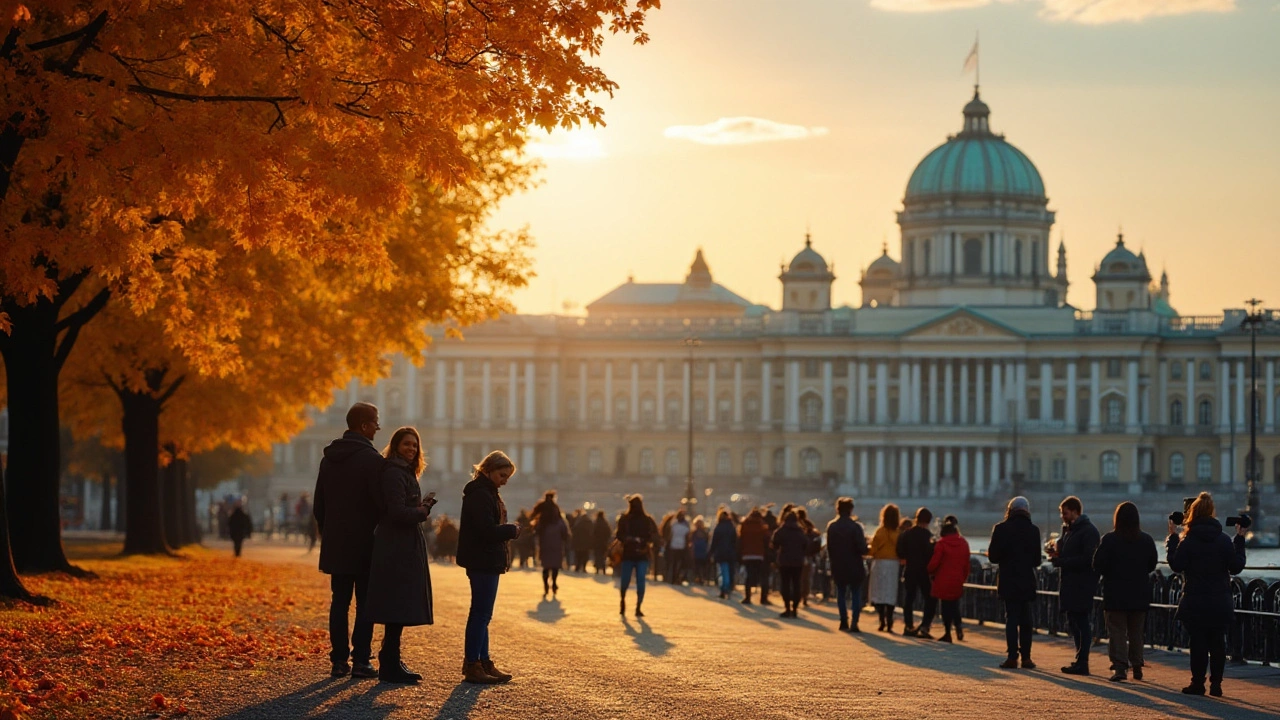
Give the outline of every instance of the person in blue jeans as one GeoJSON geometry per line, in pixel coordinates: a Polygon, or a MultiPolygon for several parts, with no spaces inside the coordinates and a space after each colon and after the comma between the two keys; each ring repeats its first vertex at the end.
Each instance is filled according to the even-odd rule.
{"type": "Polygon", "coordinates": [[[830,522],[826,529],[828,564],[836,588],[840,620],[839,631],[860,632],[858,621],[863,605],[862,586],[867,576],[864,558],[868,551],[864,527],[852,516],[854,500],[843,496],[837,500],[837,517],[830,522]]]}
{"type": "Polygon", "coordinates": [[[635,494],[628,497],[629,509],[619,517],[615,537],[623,544],[623,557],[618,569],[620,580],[620,614],[626,615],[626,597],[633,572],[636,579],[636,594],[635,617],[644,617],[641,607],[644,598],[646,577],[652,546],[659,536],[656,522],[644,511],[642,495],[635,494]]]}
{"type": "Polygon", "coordinates": [[[471,604],[464,634],[464,661],[462,671],[466,682],[491,684],[509,681],[513,676],[497,669],[490,656],[488,628],[496,598],[500,575],[506,572],[510,565],[509,542],[517,537],[522,529],[518,525],[507,522],[506,508],[498,492],[517,470],[509,457],[500,451],[493,451],[474,467],[473,479],[464,487],[456,563],[466,569],[471,589],[471,604]]]}
{"type": "Polygon", "coordinates": [[[722,507],[717,513],[717,523],[713,532],[709,552],[712,560],[717,564],[719,573],[720,599],[727,599],[732,592],[733,586],[734,568],[737,561],[737,531],[731,515],[727,509],[722,507]]]}

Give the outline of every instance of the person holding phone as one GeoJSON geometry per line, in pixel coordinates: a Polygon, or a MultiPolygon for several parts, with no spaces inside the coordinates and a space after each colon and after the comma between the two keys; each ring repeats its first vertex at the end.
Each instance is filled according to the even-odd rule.
{"type": "Polygon", "coordinates": [[[422,497],[418,479],[426,466],[418,431],[411,426],[396,430],[384,452],[386,460],[374,497],[380,515],[375,532],[369,587],[364,616],[365,621],[384,625],[384,634],[379,657],[378,677],[383,682],[408,684],[420,682],[422,676],[409,670],[401,660],[401,637],[404,626],[433,625],[433,602],[426,541],[419,524],[428,521],[431,508],[436,502],[434,492],[422,497]]]}

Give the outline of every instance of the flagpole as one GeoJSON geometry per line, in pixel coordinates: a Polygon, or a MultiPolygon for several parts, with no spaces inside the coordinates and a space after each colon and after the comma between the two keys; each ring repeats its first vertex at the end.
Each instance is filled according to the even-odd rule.
{"type": "Polygon", "coordinates": [[[980,55],[979,32],[975,30],[975,49],[976,53],[975,58],[975,91],[980,87],[980,55]]]}

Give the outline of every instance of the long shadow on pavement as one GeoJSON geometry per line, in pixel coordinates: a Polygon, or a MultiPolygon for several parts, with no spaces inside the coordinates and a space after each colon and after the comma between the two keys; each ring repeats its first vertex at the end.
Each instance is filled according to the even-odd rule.
{"type": "Polygon", "coordinates": [[[458,684],[442,705],[434,720],[459,720],[469,717],[481,694],[486,690],[494,686],[463,682],[458,684]]]}
{"type": "Polygon", "coordinates": [[[626,634],[632,638],[637,647],[647,653],[656,657],[664,655],[674,645],[662,635],[653,632],[649,625],[642,619],[635,620],[640,630],[636,629],[626,617],[622,616],[622,621],[626,634]]]}
{"type": "Polygon", "coordinates": [[[388,716],[395,708],[391,705],[379,706],[374,703],[383,692],[399,687],[372,681],[361,681],[349,679],[330,678],[312,683],[293,692],[248,706],[228,715],[222,716],[223,720],[273,720],[277,718],[309,718],[319,707],[338,695],[362,683],[371,683],[364,692],[353,694],[332,707],[326,708],[320,717],[353,716],[366,720],[379,720],[388,716]]]}
{"type": "Polygon", "coordinates": [[[529,617],[538,621],[550,624],[557,622],[567,616],[567,614],[558,599],[554,599],[548,600],[544,597],[538,604],[534,610],[526,611],[529,617]]]}

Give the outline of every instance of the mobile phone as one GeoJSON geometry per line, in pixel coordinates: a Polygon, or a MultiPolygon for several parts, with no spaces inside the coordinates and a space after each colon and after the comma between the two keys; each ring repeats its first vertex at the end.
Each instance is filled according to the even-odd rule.
{"type": "Polygon", "coordinates": [[[435,498],[436,494],[435,490],[430,492],[426,494],[426,498],[427,500],[431,500],[435,498]]]}

